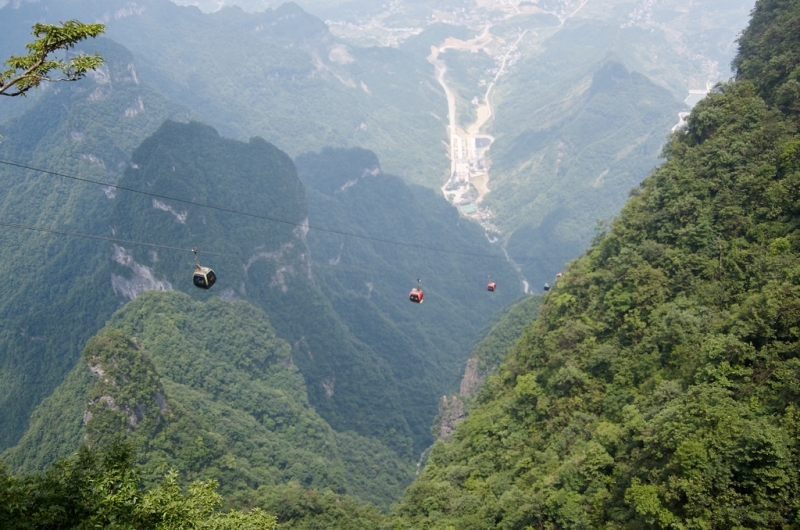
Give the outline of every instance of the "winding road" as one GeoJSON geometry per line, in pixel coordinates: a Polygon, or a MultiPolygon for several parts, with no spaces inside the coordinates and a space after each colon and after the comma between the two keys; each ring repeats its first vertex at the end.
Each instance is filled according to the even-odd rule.
{"type": "MultiPolygon", "coordinates": [[[[509,57],[518,50],[518,46],[527,33],[527,29],[521,33],[503,56],[497,72],[488,86],[483,98],[483,102],[477,107],[477,116],[475,122],[468,126],[465,131],[459,128],[457,112],[456,99],[454,92],[447,84],[445,79],[447,67],[444,61],[439,58],[439,54],[444,51],[450,49],[475,52],[482,51],[489,53],[487,46],[496,39],[490,33],[493,24],[489,23],[484,28],[483,33],[468,41],[464,41],[453,38],[447,38],[441,47],[431,46],[431,52],[427,59],[434,67],[436,80],[442,87],[445,93],[448,105],[448,137],[450,149],[449,156],[451,165],[448,179],[442,187],[443,194],[450,180],[456,172],[456,158],[453,154],[454,136],[470,137],[482,136],[489,140],[489,145],[494,142],[494,137],[480,132],[494,114],[491,101],[491,95],[500,77],[505,71],[508,64],[509,57]]],[[[559,24],[549,29],[560,29],[568,19],[573,18],[590,0],[584,0],[576,9],[566,16],[559,16],[555,13],[549,13],[559,18],[559,24]]],[[[489,175],[487,170],[484,181],[479,191],[480,195],[476,202],[480,202],[484,194],[488,192],[489,175]]],[[[507,15],[502,21],[506,21],[522,13],[517,9],[517,13],[507,15]]],[[[487,147],[483,152],[488,151],[487,147]]]]}

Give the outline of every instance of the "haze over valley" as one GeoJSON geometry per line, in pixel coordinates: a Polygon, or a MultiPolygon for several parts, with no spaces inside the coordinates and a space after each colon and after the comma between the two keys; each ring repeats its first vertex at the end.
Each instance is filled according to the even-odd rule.
{"type": "MultiPolygon", "coordinates": [[[[109,23],[107,35],[128,47],[139,58],[138,69],[167,96],[188,105],[224,135],[242,139],[260,135],[293,156],[327,147],[364,147],[377,153],[383,171],[440,191],[466,215],[479,220],[519,266],[524,278],[539,286],[588,244],[598,220],[613,217],[632,188],[657,164],[660,149],[680,116],[717,82],[728,78],[736,37],[746,23],[752,1],[694,3],[689,0],[657,3],[651,1],[445,2],[426,7],[425,2],[301,2],[307,13],[294,7],[241,2],[242,11],[219,2],[197,3],[208,15],[174,7],[165,1],[110,4],[62,4],[48,8],[63,19],[70,10],[109,23]]],[[[35,21],[36,5],[22,2],[17,15],[32,9],[26,21],[35,21]]]]}
{"type": "Polygon", "coordinates": [[[43,83],[23,97],[0,97],[0,275],[7,279],[0,310],[0,526],[16,512],[2,507],[5,476],[45,477],[78,450],[115,458],[138,473],[132,490],[157,491],[175,469],[181,484],[212,479],[224,510],[262,509],[275,528],[702,528],[685,521],[725,521],[723,528],[800,524],[790,513],[800,485],[784,463],[796,461],[796,420],[790,410],[795,359],[795,217],[800,38],[787,30],[800,16],[791,0],[258,0],[13,0],[0,3],[0,48],[3,58],[25,54],[34,23],[101,22],[105,30],[58,57],[97,52],[105,62],[74,82],[43,83]],[[735,416],[731,434],[697,420],[693,406],[735,416]],[[701,488],[689,460],[728,477],[701,488]],[[192,274],[202,264],[218,278],[211,290],[197,289],[192,274]],[[689,483],[722,507],[704,512],[691,499],[689,483]],[[731,490],[746,511],[725,511],[731,490]],[[703,440],[722,439],[719,462],[703,440]],[[753,463],[746,459],[756,445],[770,456],[753,463]],[[671,435],[672,419],[695,430],[671,435]],[[408,292],[423,289],[425,303],[414,303],[408,292]],[[769,499],[751,507],[748,490],[769,499]],[[742,466],[766,473],[749,479],[742,466]],[[787,477],[779,488],[766,477],[787,477]]]}

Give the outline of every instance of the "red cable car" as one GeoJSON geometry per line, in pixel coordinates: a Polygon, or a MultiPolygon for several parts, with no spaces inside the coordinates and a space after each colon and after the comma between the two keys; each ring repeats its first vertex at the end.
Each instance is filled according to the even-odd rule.
{"type": "Polygon", "coordinates": [[[494,282],[489,282],[487,286],[487,291],[494,292],[496,288],[496,283],[494,282]]]}
{"type": "Polygon", "coordinates": [[[414,303],[419,303],[420,305],[423,301],[424,296],[424,292],[421,288],[420,282],[421,283],[420,279],[417,279],[418,285],[412,289],[409,295],[409,300],[414,303]]]}

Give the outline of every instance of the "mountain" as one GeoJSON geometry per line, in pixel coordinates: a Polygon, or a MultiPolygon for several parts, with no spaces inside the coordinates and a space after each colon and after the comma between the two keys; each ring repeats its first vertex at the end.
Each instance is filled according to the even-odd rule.
{"type": "MultiPolygon", "coordinates": [[[[291,2],[256,13],[248,13],[237,7],[227,7],[206,15],[194,6],[180,7],[168,0],[146,0],[141,2],[84,0],[48,1],[41,3],[8,4],[2,10],[3,24],[27,28],[42,17],[52,20],[76,18],[107,23],[106,35],[134,52],[144,78],[166,96],[193,108],[201,118],[227,136],[241,140],[260,135],[292,156],[330,146],[361,146],[375,151],[389,171],[414,182],[437,181],[447,165],[446,152],[440,147],[444,137],[446,107],[427,61],[389,48],[354,48],[334,38],[324,23],[291,2]]],[[[17,47],[26,41],[17,39],[17,47]]]]}
{"type": "Polygon", "coordinates": [[[72,454],[82,441],[92,447],[107,447],[123,432],[135,442],[145,481],[158,477],[165,466],[178,470],[185,480],[218,480],[222,495],[264,495],[282,484],[294,481],[309,489],[347,493],[386,507],[410,479],[411,465],[376,442],[353,433],[336,433],[310,406],[301,374],[292,363],[291,346],[277,337],[265,314],[245,301],[228,302],[216,297],[203,304],[182,293],[148,291],[115,313],[104,328],[87,342],[79,363],[50,397],[35,411],[31,427],[19,444],[4,456],[8,464],[22,471],[31,471],[58,458],[72,454]]]}
{"type": "MultiPolygon", "coordinates": [[[[338,432],[352,431],[385,444],[409,461],[432,441],[429,430],[442,389],[455,388],[474,335],[495,311],[516,297],[520,287],[516,274],[476,225],[463,222],[446,202],[428,189],[408,187],[401,179],[382,174],[374,153],[340,151],[336,175],[316,174],[317,181],[342,179],[326,200],[315,190],[312,207],[290,157],[259,137],[246,142],[226,139],[206,124],[167,121],[143,141],[144,131],[127,129],[127,121],[149,113],[149,99],[116,95],[117,85],[140,87],[135,65],[108,53],[108,72],[123,72],[121,80],[103,70],[97,76],[64,92],[42,94],[25,113],[5,124],[2,156],[65,174],[53,187],[53,175],[33,172],[24,184],[7,190],[4,222],[16,224],[6,235],[5,274],[21,279],[6,300],[3,349],[4,429],[3,449],[16,445],[29,427],[29,416],[73,368],[83,344],[100,329],[114,310],[148,290],[182,290],[199,299],[247,300],[266,311],[279,336],[293,345],[293,361],[303,375],[312,407],[338,432]],[[194,266],[191,248],[199,248],[198,260],[215,269],[221,280],[211,292],[201,292],[189,283],[194,266]],[[429,296],[422,308],[408,303],[407,294],[416,276],[423,277],[429,296]],[[503,287],[492,296],[484,290],[490,273],[503,287]],[[119,187],[75,183],[74,176],[108,182],[119,187]],[[46,230],[33,239],[17,225],[46,230]],[[369,178],[360,181],[364,168],[360,153],[368,158],[369,178]],[[50,156],[79,163],[55,165],[50,156]],[[338,252],[343,258],[338,269],[330,264],[338,252]],[[338,234],[308,228],[338,228],[338,234]],[[335,192],[354,178],[345,193],[335,192]]],[[[4,165],[8,178],[19,178],[20,167],[4,165]]],[[[309,153],[304,160],[329,161],[309,153]]],[[[306,168],[303,173],[313,181],[314,170],[306,168]]],[[[158,126],[148,118],[142,128],[158,126]]]]}
{"type": "MultiPolygon", "coordinates": [[[[681,105],[667,90],[657,86],[641,74],[629,71],[619,62],[609,60],[592,73],[586,90],[572,94],[556,115],[543,116],[534,98],[522,98],[520,94],[508,93],[509,103],[498,111],[497,127],[506,132],[497,138],[497,151],[492,156],[498,176],[495,190],[485,202],[499,217],[498,223],[511,233],[507,243],[509,254],[522,268],[525,275],[538,286],[553,278],[563,264],[581,252],[593,235],[597,220],[610,218],[621,206],[629,189],[637,184],[655,164],[668,130],[674,124],[681,105]],[[525,125],[518,123],[515,115],[538,114],[538,127],[521,130],[525,125]]],[[[532,87],[539,85],[543,66],[556,58],[545,55],[534,65],[520,68],[525,72],[537,72],[535,81],[513,85],[532,87]]],[[[566,29],[557,35],[559,39],[576,43],[587,31],[587,27],[577,26],[572,31],[566,29]]],[[[564,47],[552,46],[563,54],[564,47]]],[[[575,55],[588,59],[576,50],[575,55]]]]}
{"type": "Polygon", "coordinates": [[[195,2],[208,12],[162,0],[100,2],[96,0],[49,1],[7,4],[3,9],[4,24],[16,27],[6,39],[19,48],[25,37],[16,33],[42,17],[94,19],[108,24],[108,35],[132,50],[140,64],[141,75],[168,97],[185,103],[224,135],[241,140],[261,136],[294,157],[328,148],[366,148],[377,154],[385,172],[436,190],[446,188],[451,174],[448,97],[453,97],[452,123],[492,144],[477,167],[488,169],[488,176],[471,178],[455,201],[501,241],[530,284],[542,285],[589,245],[598,221],[612,217],[624,203],[628,189],[637,185],[657,163],[660,150],[682,111],[725,75],[723,66],[731,60],[735,40],[753,0],[696,2],[677,0],[665,2],[606,0],[591,3],[567,0],[520,4],[463,0],[375,2],[300,2],[264,8],[256,3],[195,2]]]}
{"type": "Polygon", "coordinates": [[[110,219],[116,236],[124,240],[153,240],[153,234],[158,234],[157,244],[169,247],[199,248],[201,261],[215,269],[220,279],[214,291],[200,292],[189,283],[192,268],[191,253],[155,251],[144,247],[114,246],[112,280],[116,292],[131,299],[144,289],[171,288],[184,290],[203,300],[215,295],[228,299],[247,299],[266,310],[281,335],[295,347],[294,361],[306,378],[313,406],[338,430],[351,430],[379,438],[409,457],[410,435],[388,367],[373,351],[351,334],[317,285],[306,240],[308,210],[304,189],[288,156],[258,137],[246,143],[221,138],[213,128],[196,123],[186,125],[167,122],[135,151],[122,182],[128,188],[145,189],[160,196],[184,197],[202,205],[230,205],[240,212],[263,213],[270,219],[259,219],[140,194],[130,194],[118,201],[110,219]]]}
{"type": "Polygon", "coordinates": [[[431,443],[430,424],[437,412],[437,402],[445,389],[454,389],[475,336],[490,316],[517,297],[521,288],[518,275],[497,248],[488,242],[479,226],[464,220],[439,196],[427,188],[407,185],[398,177],[383,173],[375,153],[364,150],[326,149],[319,153],[307,153],[296,159],[299,177],[307,187],[311,225],[318,228],[309,232],[308,242],[322,290],[349,329],[385,362],[398,386],[400,407],[413,433],[415,453],[419,454],[431,443]],[[421,279],[426,298],[421,305],[409,304],[408,293],[416,284],[416,277],[421,279]],[[490,276],[500,286],[493,294],[485,290],[490,276]],[[342,233],[357,234],[359,238],[345,237],[342,233]]]}
{"type": "MultiPolygon", "coordinates": [[[[207,126],[167,124],[135,152],[123,183],[127,187],[214,204],[229,204],[244,212],[266,212],[268,217],[282,222],[252,219],[140,195],[119,202],[111,221],[119,238],[138,241],[146,234],[159,233],[159,245],[197,247],[211,252],[208,262],[220,275],[219,295],[229,299],[247,299],[266,310],[281,336],[294,345],[293,359],[305,377],[313,406],[337,430],[351,430],[381,439],[405,456],[422,451],[430,442],[429,428],[441,388],[454,387],[473,336],[491,314],[516,296],[520,287],[514,271],[474,225],[462,222],[446,202],[427,189],[410,189],[401,179],[382,174],[376,155],[367,151],[329,150],[319,155],[309,154],[298,159],[298,173],[310,189],[306,207],[306,191],[287,156],[257,138],[246,144],[222,139],[207,126]],[[426,304],[414,307],[406,298],[416,275],[423,277],[429,296],[426,304]],[[485,280],[492,272],[504,285],[503,290],[492,297],[485,290],[485,280]]],[[[119,293],[154,278],[178,289],[197,291],[186,282],[189,262],[175,254],[127,247],[117,255],[112,278],[119,293]]]]}
{"type": "MultiPolygon", "coordinates": [[[[25,430],[28,418],[38,402],[51,393],[74,364],[86,340],[97,331],[119,305],[110,286],[106,243],[43,232],[24,231],[7,227],[0,234],[0,274],[15,281],[7,283],[0,304],[0,401],[0,448],[12,446],[25,430]]],[[[193,115],[188,109],[171,102],[139,80],[135,62],[129,51],[107,39],[100,39],[92,44],[106,59],[107,63],[83,82],[46,87],[40,97],[33,98],[26,113],[0,124],[0,160],[113,183],[120,179],[132,150],[167,119],[187,119],[193,115]]],[[[107,235],[113,190],[3,164],[0,171],[4,184],[0,190],[0,222],[97,235],[107,235]]]]}
{"type": "Polygon", "coordinates": [[[798,267],[798,189],[800,161],[796,129],[800,115],[792,97],[799,34],[793,29],[800,15],[796,1],[758,1],[752,22],[740,40],[736,80],[719,86],[693,109],[685,127],[674,134],[664,150],[665,162],[633,192],[622,212],[584,256],[573,262],[543,300],[538,319],[527,328],[495,375],[483,385],[466,420],[458,426],[449,441],[439,441],[432,450],[427,465],[395,511],[394,528],[760,528],[797,526],[799,436],[797,432],[799,286],[798,267]]]}

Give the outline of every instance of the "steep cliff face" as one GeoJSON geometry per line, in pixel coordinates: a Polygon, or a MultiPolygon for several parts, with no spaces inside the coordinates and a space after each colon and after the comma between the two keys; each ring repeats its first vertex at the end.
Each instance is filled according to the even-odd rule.
{"type": "Polygon", "coordinates": [[[457,395],[442,396],[439,402],[438,414],[432,429],[434,436],[440,439],[448,439],[454,431],[456,426],[466,418],[470,403],[487,377],[494,373],[510,348],[520,337],[523,331],[537,317],[542,298],[538,296],[525,296],[524,298],[497,313],[493,321],[478,335],[484,336],[475,345],[466,364],[457,395]]]}
{"type": "MultiPolygon", "coordinates": [[[[104,449],[110,447],[114,440],[135,434],[141,440],[148,440],[154,437],[163,429],[180,418],[180,410],[174,411],[169,405],[166,393],[157,369],[136,336],[126,337],[124,333],[116,329],[109,329],[90,339],[82,355],[82,360],[96,379],[86,393],[83,417],[82,442],[92,449],[104,449]]],[[[58,393],[84,390],[79,388],[66,389],[59,387],[58,393]]],[[[78,370],[86,369],[79,365],[78,370]]]]}
{"type": "MultiPolygon", "coordinates": [[[[798,112],[775,98],[772,90],[790,81],[741,75],[736,81],[720,86],[694,108],[685,128],[674,135],[665,149],[666,162],[637,189],[607,233],[582,258],[572,263],[563,277],[544,298],[539,318],[525,330],[496,374],[485,382],[467,419],[457,427],[449,442],[438,441],[419,480],[409,488],[397,512],[396,527],[417,528],[605,528],[758,528],[796,525],[800,484],[796,402],[800,395],[798,328],[800,324],[800,225],[800,150],[796,136],[798,112]]],[[[747,65],[755,52],[767,64],[781,65],[800,40],[793,24],[800,14],[797,2],[761,1],[756,7],[753,25],[743,38],[739,64],[747,65]],[[761,27],[776,46],[753,45],[751,29],[761,27]]],[[[797,66],[791,58],[785,72],[793,72],[797,66]]]]}

